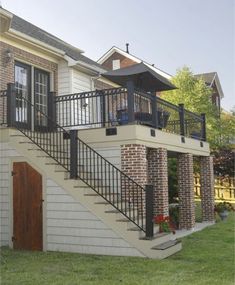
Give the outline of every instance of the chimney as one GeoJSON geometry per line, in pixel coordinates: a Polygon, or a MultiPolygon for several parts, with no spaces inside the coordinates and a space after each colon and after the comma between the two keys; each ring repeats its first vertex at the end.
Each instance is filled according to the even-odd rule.
{"type": "Polygon", "coordinates": [[[126,51],[129,55],[129,43],[126,43],[126,51]]]}

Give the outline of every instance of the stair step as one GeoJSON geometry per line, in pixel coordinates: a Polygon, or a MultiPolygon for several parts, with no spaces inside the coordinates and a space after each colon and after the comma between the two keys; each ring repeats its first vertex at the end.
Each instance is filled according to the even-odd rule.
{"type": "Polygon", "coordinates": [[[100,196],[100,195],[96,193],[93,193],[89,194],[84,194],[84,196],[100,196]]]}
{"type": "Polygon", "coordinates": [[[10,137],[25,137],[25,135],[21,134],[11,134],[10,137]]]}
{"type": "Polygon", "coordinates": [[[167,232],[160,233],[158,232],[154,234],[153,237],[149,238],[150,237],[144,237],[146,236],[139,238],[142,240],[154,240],[164,236],[170,235],[170,233],[165,233],[167,232]]]}
{"type": "Polygon", "coordinates": [[[115,221],[120,222],[130,222],[130,220],[126,218],[121,218],[123,219],[118,219],[115,221]]]}
{"type": "Polygon", "coordinates": [[[114,214],[119,213],[120,213],[120,211],[116,209],[112,210],[106,210],[105,213],[116,213],[114,214]]]}
{"type": "Polygon", "coordinates": [[[181,243],[181,241],[176,239],[177,240],[171,240],[163,243],[156,246],[152,247],[152,249],[157,250],[164,250],[176,245],[176,244],[181,243]]]}
{"type": "Polygon", "coordinates": [[[101,202],[95,202],[94,204],[108,205],[109,205],[111,204],[107,201],[103,201],[101,202]]]}
{"type": "Polygon", "coordinates": [[[36,144],[34,142],[30,141],[20,141],[19,144],[36,144]]]}

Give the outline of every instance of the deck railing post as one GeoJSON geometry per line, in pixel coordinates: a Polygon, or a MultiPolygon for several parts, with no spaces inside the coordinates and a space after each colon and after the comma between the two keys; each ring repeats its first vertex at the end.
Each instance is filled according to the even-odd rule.
{"type": "Polygon", "coordinates": [[[127,84],[127,95],[128,111],[128,123],[133,123],[135,121],[134,110],[134,85],[133,81],[128,81],[127,84]]]}
{"type": "MultiPolygon", "coordinates": [[[[102,122],[102,126],[105,127],[106,119],[106,110],[105,93],[102,91],[98,91],[100,92],[101,106],[101,114],[102,122]]],[[[96,104],[98,101],[96,96],[96,101],[97,99],[96,104]]],[[[98,104],[97,105],[98,107],[98,104]]]]}
{"type": "Polygon", "coordinates": [[[78,149],[77,134],[77,130],[70,130],[70,178],[72,179],[76,179],[78,176],[78,149]]]}
{"type": "Polygon", "coordinates": [[[146,238],[152,238],[154,233],[153,232],[153,197],[153,185],[147,185],[145,186],[146,204],[146,238]]]}
{"type": "Polygon", "coordinates": [[[156,94],[152,94],[151,98],[152,108],[152,124],[154,128],[157,128],[158,127],[158,123],[157,108],[157,98],[156,94]]]}
{"type": "Polygon", "coordinates": [[[201,126],[201,132],[202,140],[206,141],[206,117],[205,113],[202,113],[201,116],[202,121],[201,126]]]}
{"type": "Polygon", "coordinates": [[[8,127],[13,127],[15,123],[16,117],[16,99],[15,84],[13,83],[8,83],[7,86],[7,123],[8,127]]]}
{"type": "Polygon", "coordinates": [[[48,112],[48,116],[50,119],[48,123],[48,126],[51,131],[55,129],[56,126],[55,125],[57,121],[56,106],[55,98],[56,94],[56,92],[49,92],[48,102],[49,108],[48,112]]]}
{"type": "Polygon", "coordinates": [[[181,136],[185,136],[185,115],[184,104],[179,104],[179,111],[180,127],[180,134],[181,136]]]}

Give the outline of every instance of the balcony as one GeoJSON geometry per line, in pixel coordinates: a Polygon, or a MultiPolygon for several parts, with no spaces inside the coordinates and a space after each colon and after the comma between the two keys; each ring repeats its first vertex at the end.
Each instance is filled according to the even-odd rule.
{"type": "Polygon", "coordinates": [[[88,92],[57,96],[53,98],[56,106],[57,123],[63,127],[70,128],[86,129],[91,128],[113,127],[136,124],[146,126],[153,129],[158,129],[162,131],[179,135],[203,141],[206,141],[205,122],[205,114],[198,115],[187,110],[185,110],[183,105],[176,106],[160,98],[146,92],[135,89],[131,92],[126,88],[115,88],[111,89],[99,90],[88,92]]]}

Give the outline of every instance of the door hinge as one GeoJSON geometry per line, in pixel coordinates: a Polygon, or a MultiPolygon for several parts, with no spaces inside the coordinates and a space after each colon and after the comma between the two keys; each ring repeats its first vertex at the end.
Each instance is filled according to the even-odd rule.
{"type": "Polygon", "coordinates": [[[17,172],[11,171],[11,176],[14,176],[16,173],[17,172]]]}
{"type": "Polygon", "coordinates": [[[13,243],[16,239],[13,235],[11,239],[12,241],[13,243]]]}

